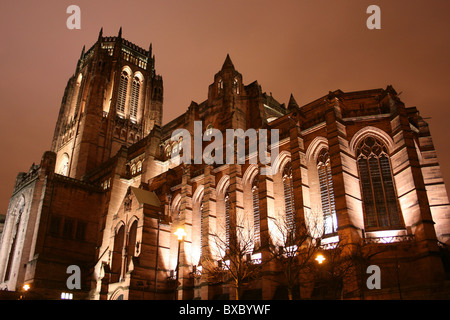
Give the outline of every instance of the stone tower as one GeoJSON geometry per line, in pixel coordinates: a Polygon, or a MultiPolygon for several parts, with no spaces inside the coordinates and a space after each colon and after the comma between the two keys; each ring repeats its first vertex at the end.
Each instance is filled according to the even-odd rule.
{"type": "Polygon", "coordinates": [[[114,37],[104,37],[101,29],[96,43],[87,51],[83,48],[73,76],[69,79],[64,93],[52,143],[51,150],[57,154],[56,173],[75,178],[81,178],[84,174],[115,155],[122,146],[129,146],[147,135],[155,125],[161,126],[162,117],[163,87],[162,77],[155,74],[155,58],[152,54],[152,46],[145,50],[122,38],[122,29],[120,29],[118,35],[114,37]]]}

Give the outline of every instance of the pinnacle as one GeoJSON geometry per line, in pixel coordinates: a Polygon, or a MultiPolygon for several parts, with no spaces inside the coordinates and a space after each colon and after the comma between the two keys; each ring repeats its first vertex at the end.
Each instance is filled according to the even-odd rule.
{"type": "Polygon", "coordinates": [[[234,66],[228,53],[227,56],[223,64],[222,69],[222,70],[227,69],[234,69],[234,66]]]}
{"type": "Polygon", "coordinates": [[[291,93],[288,105],[288,107],[294,106],[298,107],[298,105],[292,93],[291,93]]]}

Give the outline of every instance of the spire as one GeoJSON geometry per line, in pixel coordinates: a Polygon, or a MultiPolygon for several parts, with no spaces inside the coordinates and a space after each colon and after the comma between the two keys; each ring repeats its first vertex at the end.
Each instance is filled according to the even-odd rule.
{"type": "Polygon", "coordinates": [[[84,58],[85,54],[85,47],[84,45],[79,59],[77,63],[75,74],[78,74],[79,71],[81,66],[83,63],[84,58]]]}
{"type": "Polygon", "coordinates": [[[148,57],[151,57],[152,55],[152,43],[150,43],[148,51],[148,57]]]}
{"type": "Polygon", "coordinates": [[[234,69],[234,66],[228,53],[227,56],[222,67],[222,70],[227,69],[234,69]]]}
{"type": "Polygon", "coordinates": [[[102,37],[103,30],[102,26],[101,28],[98,36],[98,40],[100,41],[102,37]]]}
{"type": "Polygon", "coordinates": [[[80,59],[83,59],[85,54],[85,44],[82,49],[81,56],[80,54],[80,59]]]}
{"type": "Polygon", "coordinates": [[[292,93],[291,93],[288,105],[288,109],[292,108],[293,107],[299,108],[297,107],[299,107],[292,93]]]}
{"type": "Polygon", "coordinates": [[[118,35],[118,38],[121,38],[122,36],[122,27],[120,27],[118,35]]]}

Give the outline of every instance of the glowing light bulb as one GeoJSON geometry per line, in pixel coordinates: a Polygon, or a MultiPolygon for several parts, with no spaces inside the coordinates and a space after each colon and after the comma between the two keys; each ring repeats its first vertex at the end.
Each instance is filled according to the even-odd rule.
{"type": "Polygon", "coordinates": [[[326,260],[324,256],[321,254],[317,255],[317,256],[315,260],[318,261],[319,264],[322,264],[324,260],[326,260]]]}
{"type": "Polygon", "coordinates": [[[183,228],[179,227],[181,228],[178,228],[176,232],[173,234],[177,235],[178,239],[179,240],[181,240],[179,241],[183,240],[183,237],[187,235],[186,234],[183,228]]]}

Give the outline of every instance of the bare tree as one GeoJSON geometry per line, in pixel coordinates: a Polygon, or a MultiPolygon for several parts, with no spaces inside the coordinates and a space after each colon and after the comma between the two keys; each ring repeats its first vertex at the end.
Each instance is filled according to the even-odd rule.
{"type": "Polygon", "coordinates": [[[343,294],[343,285],[346,284],[348,290],[353,287],[353,293],[359,293],[360,299],[364,299],[364,290],[366,286],[367,268],[370,264],[371,259],[378,254],[388,251],[388,247],[373,246],[366,244],[363,240],[356,242],[347,241],[341,234],[339,240],[330,246],[323,246],[321,252],[326,260],[321,264],[316,263],[311,270],[316,280],[316,288],[320,292],[315,296],[329,299],[342,298],[343,294]]]}
{"type": "Polygon", "coordinates": [[[302,275],[308,272],[320,247],[320,238],[317,237],[322,234],[319,225],[316,221],[312,221],[307,225],[305,221],[295,221],[295,224],[285,218],[273,220],[273,227],[271,231],[270,248],[271,255],[276,261],[280,269],[287,287],[288,295],[288,299],[292,301],[295,285],[302,285],[302,275]]]}
{"type": "Polygon", "coordinates": [[[311,273],[313,274],[315,282],[315,291],[314,295],[316,298],[329,299],[334,299],[342,297],[343,283],[354,271],[353,264],[355,257],[352,255],[343,253],[347,245],[341,238],[338,241],[327,246],[322,246],[320,253],[324,259],[323,263],[318,263],[312,264],[311,273]]]}
{"type": "Polygon", "coordinates": [[[208,274],[208,281],[214,283],[223,282],[227,282],[231,284],[235,291],[236,300],[242,299],[243,287],[249,282],[260,277],[263,262],[259,259],[252,259],[252,253],[255,247],[254,235],[253,228],[249,226],[243,227],[241,224],[233,228],[232,221],[229,226],[229,232],[228,237],[223,234],[210,234],[214,248],[212,250],[212,257],[202,259],[202,270],[208,274]]]}

